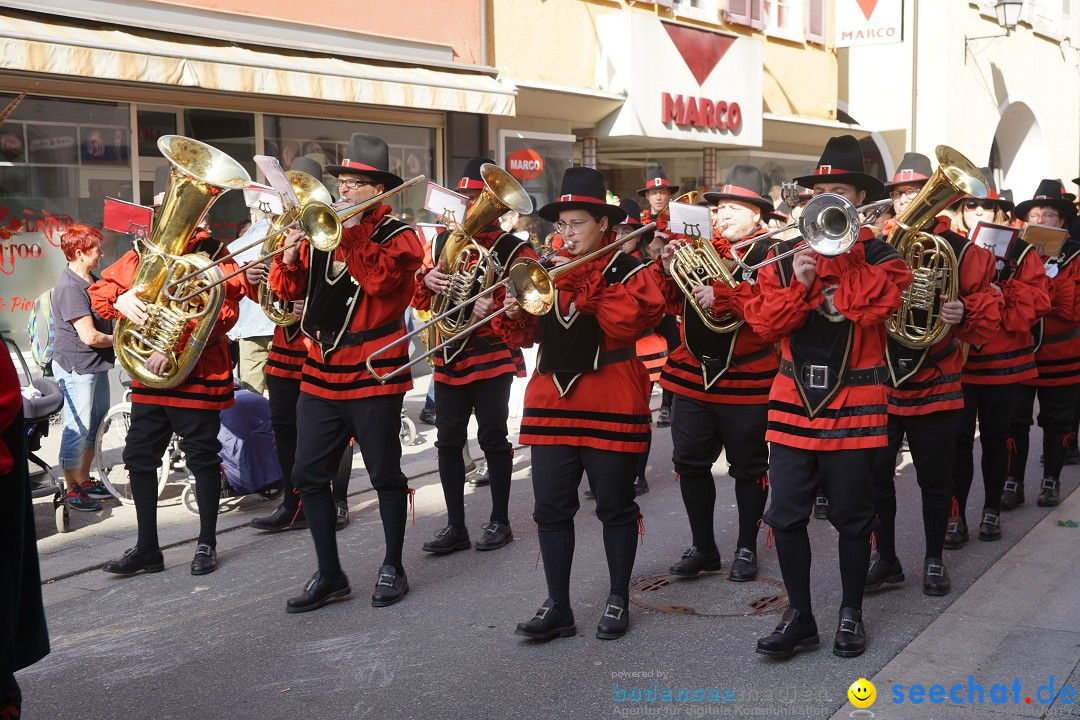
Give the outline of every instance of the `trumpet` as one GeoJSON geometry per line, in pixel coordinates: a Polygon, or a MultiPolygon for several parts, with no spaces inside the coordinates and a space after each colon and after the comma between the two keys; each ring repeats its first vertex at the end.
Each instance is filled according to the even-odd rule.
{"type": "Polygon", "coordinates": [[[424,180],[425,175],[419,175],[398,186],[357,204],[338,210],[323,202],[313,201],[285,212],[275,224],[279,226],[262,238],[257,239],[223,256],[206,268],[200,269],[170,281],[166,286],[164,293],[172,302],[182,303],[212,287],[222,284],[246,270],[249,265],[261,263],[307,240],[318,250],[328,252],[335,250],[341,241],[343,223],[424,180]],[[274,238],[286,235],[295,229],[303,230],[303,236],[291,242],[282,244],[271,252],[266,252],[251,261],[205,286],[198,292],[178,298],[172,294],[177,286],[213,268],[217,269],[219,265],[258,244],[265,245],[274,238]]]}
{"type": "Polygon", "coordinates": [[[550,270],[543,263],[559,251],[554,251],[539,260],[520,258],[512,263],[507,270],[505,279],[476,294],[442,313],[431,318],[428,322],[377,350],[369,356],[366,363],[369,373],[381,382],[386,382],[433,355],[447,345],[458,340],[490,322],[507,311],[506,305],[460,332],[454,337],[426,350],[424,354],[384,375],[377,374],[372,363],[377,357],[423,333],[431,326],[457,312],[464,306],[490,294],[503,286],[528,314],[543,315],[550,311],[554,305],[555,285],[559,278],[583,265],[616,249],[624,243],[655,229],[656,223],[652,222],[604,246],[550,270]]]}
{"type": "Polygon", "coordinates": [[[856,243],[862,226],[871,223],[892,206],[891,200],[883,200],[857,207],[847,199],[837,194],[826,193],[816,196],[806,203],[798,219],[782,227],[734,244],[730,248],[732,256],[744,272],[752,272],[792,255],[807,247],[824,256],[837,256],[848,252],[856,243]],[[738,251],[796,227],[802,239],[787,250],[752,265],[746,262],[745,255],[741,257],[738,251]]]}

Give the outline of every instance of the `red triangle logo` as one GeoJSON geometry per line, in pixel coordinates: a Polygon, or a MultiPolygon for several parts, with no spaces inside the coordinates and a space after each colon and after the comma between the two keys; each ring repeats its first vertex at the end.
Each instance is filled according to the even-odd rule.
{"type": "Polygon", "coordinates": [[[661,22],[664,28],[700,86],[705,81],[734,42],[735,38],[689,27],[661,22]]]}
{"type": "Polygon", "coordinates": [[[869,21],[878,3],[878,0],[856,0],[866,19],[869,21]]]}

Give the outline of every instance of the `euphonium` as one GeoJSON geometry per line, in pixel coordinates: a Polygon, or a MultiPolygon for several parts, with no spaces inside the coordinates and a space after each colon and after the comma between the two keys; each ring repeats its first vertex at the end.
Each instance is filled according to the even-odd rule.
{"type": "MultiPolygon", "coordinates": [[[[280,326],[288,326],[294,324],[299,319],[292,311],[292,303],[280,299],[268,285],[269,272],[266,272],[258,287],[258,301],[263,311],[271,321],[280,326]]],[[[292,186],[301,207],[315,201],[330,205],[334,200],[321,181],[307,173],[295,170],[285,173],[292,186]]],[[[291,213],[284,213],[277,217],[271,225],[271,232],[267,235],[262,247],[263,255],[275,255],[283,243],[285,234],[277,232],[295,216],[291,213]]]]}
{"type": "Polygon", "coordinates": [[[524,215],[533,211],[531,198],[511,175],[494,164],[488,163],[481,167],[481,176],[485,185],[479,197],[469,208],[463,221],[449,233],[437,263],[449,276],[447,289],[432,298],[431,313],[438,317],[451,308],[459,307],[459,311],[446,316],[438,322],[437,327],[444,339],[454,337],[474,323],[471,303],[464,302],[475,292],[491,287],[500,271],[497,258],[474,240],[474,236],[510,209],[524,215]]]}
{"type": "Polygon", "coordinates": [[[239,163],[224,153],[206,144],[182,136],[167,135],[158,139],[158,147],[171,165],[162,203],[156,214],[151,233],[144,242],[131,288],[147,306],[148,320],[140,327],[126,317],[119,320],[114,331],[114,345],[119,362],[135,380],[149,387],[170,388],[182,382],[195,366],[217,319],[224,297],[224,289],[220,284],[204,288],[223,275],[204,252],[190,253],[190,238],[218,196],[227,190],[243,188],[250,183],[249,175],[239,163]],[[162,289],[184,275],[193,275],[181,285],[185,295],[192,295],[180,303],[168,297],[162,289]],[[156,351],[167,357],[168,364],[160,376],[146,369],[146,361],[156,351]]]}
{"type": "Polygon", "coordinates": [[[714,332],[723,333],[731,332],[741,326],[744,321],[728,311],[718,317],[709,309],[702,308],[694,299],[693,288],[702,285],[711,285],[717,281],[722,281],[733,289],[738,283],[726,261],[718,254],[709,239],[696,235],[687,240],[677,241],[670,263],[670,273],[706,327],[714,332]]]}
{"type": "Polygon", "coordinates": [[[977,198],[988,198],[988,187],[981,173],[967,158],[948,146],[939,145],[935,151],[939,167],[906,209],[895,220],[895,226],[887,238],[908,265],[914,277],[912,284],[901,293],[901,305],[895,314],[886,320],[886,328],[891,337],[904,346],[920,350],[930,347],[944,336],[949,326],[942,321],[940,312],[942,304],[958,299],[958,260],[949,242],[940,236],[925,232],[920,229],[943,209],[967,194],[977,198]]]}

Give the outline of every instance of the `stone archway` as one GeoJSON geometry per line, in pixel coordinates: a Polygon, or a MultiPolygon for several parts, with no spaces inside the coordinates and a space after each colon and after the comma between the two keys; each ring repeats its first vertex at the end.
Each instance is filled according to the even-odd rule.
{"type": "Polygon", "coordinates": [[[1041,179],[1048,177],[1052,167],[1050,151],[1043,128],[1027,102],[1007,100],[1003,103],[991,151],[991,163],[1002,172],[1000,188],[1013,190],[1014,200],[1019,201],[1031,196],[1041,179]]]}

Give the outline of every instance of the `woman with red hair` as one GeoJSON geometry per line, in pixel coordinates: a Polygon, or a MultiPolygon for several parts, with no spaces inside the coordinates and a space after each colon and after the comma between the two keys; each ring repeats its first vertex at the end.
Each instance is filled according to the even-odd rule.
{"type": "Polygon", "coordinates": [[[68,262],[52,290],[51,301],[56,326],[53,344],[53,372],[64,394],[64,426],[59,457],[67,485],[67,502],[72,509],[84,511],[100,510],[100,504],[94,497],[108,497],[108,492],[97,482],[91,481],[89,471],[94,455],[93,442],[98,426],[110,403],[108,374],[115,360],[112,344],[112,321],[104,319],[92,309],[88,288],[99,278],[92,272],[100,265],[102,233],[86,224],[74,224],[61,237],[61,248],[68,262]]]}

